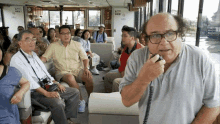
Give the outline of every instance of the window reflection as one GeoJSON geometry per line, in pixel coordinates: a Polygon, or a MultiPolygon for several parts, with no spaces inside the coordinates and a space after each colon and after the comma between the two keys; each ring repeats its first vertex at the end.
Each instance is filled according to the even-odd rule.
{"type": "Polygon", "coordinates": [[[198,12],[199,6],[199,0],[185,0],[184,2],[184,6],[183,17],[187,22],[188,26],[188,30],[185,37],[185,42],[188,44],[195,45],[196,39],[197,23],[198,12]]]}
{"type": "Polygon", "coordinates": [[[153,0],[153,15],[156,15],[159,11],[159,0],[153,0]]]}
{"type": "Polygon", "coordinates": [[[2,27],[3,26],[2,21],[1,8],[0,9],[0,27],[2,27]]]}
{"type": "Polygon", "coordinates": [[[59,25],[60,27],[60,11],[50,11],[50,28],[55,28],[55,25],[59,25]]]}
{"type": "Polygon", "coordinates": [[[89,10],[89,27],[92,26],[99,26],[100,24],[100,10],[89,10]]]}
{"type": "Polygon", "coordinates": [[[172,1],[171,8],[171,14],[176,15],[177,15],[178,11],[178,0],[172,0],[171,3],[172,1]]]}
{"type": "Polygon", "coordinates": [[[211,57],[218,63],[220,63],[220,1],[218,0],[212,0],[212,2],[211,2],[208,0],[204,0],[203,7],[202,19],[201,23],[200,40],[199,47],[205,50],[210,53],[211,57]]]}

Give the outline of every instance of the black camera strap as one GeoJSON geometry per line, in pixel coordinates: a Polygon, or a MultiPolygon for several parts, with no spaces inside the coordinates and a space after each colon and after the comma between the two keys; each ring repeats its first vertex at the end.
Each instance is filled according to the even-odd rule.
{"type": "Polygon", "coordinates": [[[22,51],[21,49],[20,51],[21,53],[30,65],[32,69],[39,81],[41,81],[36,72],[30,63],[30,62],[22,51]]]}

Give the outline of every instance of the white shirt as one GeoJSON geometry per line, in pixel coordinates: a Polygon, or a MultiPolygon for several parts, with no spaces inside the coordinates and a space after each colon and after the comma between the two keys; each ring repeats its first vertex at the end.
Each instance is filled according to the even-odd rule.
{"type": "Polygon", "coordinates": [[[26,53],[22,50],[22,51],[30,62],[30,65],[25,58],[21,53],[19,50],[13,57],[12,57],[10,62],[10,66],[17,68],[22,74],[22,77],[26,78],[30,83],[30,89],[33,90],[39,88],[40,86],[38,82],[40,80],[37,77],[38,76],[41,79],[45,79],[43,78],[49,77],[51,81],[50,81],[49,85],[50,85],[54,82],[52,82],[54,79],[48,72],[45,66],[38,56],[37,56],[35,52],[32,52],[32,55],[30,55],[26,53]],[[36,73],[35,74],[31,66],[33,67],[36,73]]]}
{"type": "Polygon", "coordinates": [[[88,39],[87,41],[81,38],[79,41],[82,45],[83,49],[84,47],[85,52],[90,51],[90,41],[88,39]]]}

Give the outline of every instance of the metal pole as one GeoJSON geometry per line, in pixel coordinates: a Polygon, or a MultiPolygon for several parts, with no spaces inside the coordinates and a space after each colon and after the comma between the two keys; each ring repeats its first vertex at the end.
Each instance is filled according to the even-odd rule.
{"type": "Polygon", "coordinates": [[[194,45],[199,46],[200,38],[200,34],[202,23],[202,18],[203,4],[204,0],[200,0],[199,7],[199,8],[198,12],[199,10],[198,15],[197,27],[196,38],[196,44],[194,45]]]}
{"type": "Polygon", "coordinates": [[[168,0],[168,7],[167,12],[170,13],[171,13],[172,0],[168,0]]]}

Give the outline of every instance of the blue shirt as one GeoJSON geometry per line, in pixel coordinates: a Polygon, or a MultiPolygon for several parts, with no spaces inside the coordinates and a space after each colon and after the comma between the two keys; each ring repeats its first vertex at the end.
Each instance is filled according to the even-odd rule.
{"type": "Polygon", "coordinates": [[[104,43],[105,42],[107,38],[107,34],[104,32],[105,37],[104,35],[104,42],[103,39],[103,32],[102,34],[98,33],[98,37],[97,34],[98,31],[95,31],[93,35],[93,39],[98,43],[104,43]],[[97,39],[95,38],[97,37],[97,39]]]}
{"type": "Polygon", "coordinates": [[[10,103],[11,99],[14,94],[14,87],[19,84],[20,79],[22,78],[22,74],[17,69],[13,67],[9,67],[8,73],[0,80],[0,124],[20,124],[19,112],[16,104],[12,104],[10,103]]]}

